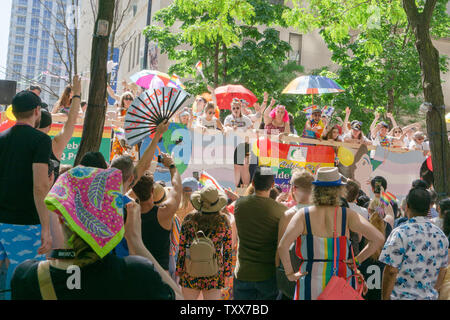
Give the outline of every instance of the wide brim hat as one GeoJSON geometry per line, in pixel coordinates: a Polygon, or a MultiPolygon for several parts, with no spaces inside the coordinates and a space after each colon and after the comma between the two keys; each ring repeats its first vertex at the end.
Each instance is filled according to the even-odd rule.
{"type": "Polygon", "coordinates": [[[161,184],[157,183],[156,182],[153,186],[153,198],[154,204],[160,204],[167,199],[167,193],[166,188],[164,188],[161,184]]]}
{"type": "Polygon", "coordinates": [[[319,168],[317,173],[316,180],[311,183],[317,186],[321,187],[336,186],[341,186],[346,184],[346,183],[342,181],[342,177],[340,173],[339,172],[337,167],[323,167],[319,168]]]}
{"type": "Polygon", "coordinates": [[[195,209],[199,211],[208,213],[209,212],[218,212],[224,208],[228,203],[227,196],[223,193],[218,191],[218,189],[214,186],[208,186],[198,191],[193,192],[190,199],[192,204],[195,209]]]}

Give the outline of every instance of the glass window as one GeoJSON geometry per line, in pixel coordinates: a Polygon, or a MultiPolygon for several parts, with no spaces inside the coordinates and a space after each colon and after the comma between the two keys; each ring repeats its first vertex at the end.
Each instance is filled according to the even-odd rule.
{"type": "Polygon", "coordinates": [[[33,8],[32,11],[32,15],[36,16],[40,16],[40,9],[38,8],[33,8]]]}
{"type": "Polygon", "coordinates": [[[29,56],[27,60],[27,63],[30,64],[36,64],[36,57],[29,56]]]}
{"type": "Polygon", "coordinates": [[[28,4],[28,0],[19,0],[19,5],[22,5],[27,6],[28,4]]]}
{"type": "Polygon", "coordinates": [[[14,64],[13,67],[13,71],[16,73],[21,73],[22,65],[20,64],[14,64]]]}
{"type": "Polygon", "coordinates": [[[297,62],[297,64],[300,64],[301,62],[302,39],[302,35],[298,34],[290,33],[289,36],[289,43],[291,47],[291,50],[289,54],[289,60],[297,62]]]}
{"type": "Polygon", "coordinates": [[[14,55],[14,61],[18,62],[22,62],[22,55],[14,55]]]}
{"type": "Polygon", "coordinates": [[[42,39],[43,39],[45,40],[50,38],[50,33],[48,31],[44,30],[41,31],[42,39]]]}
{"type": "Polygon", "coordinates": [[[35,71],[35,67],[33,66],[28,66],[27,69],[27,73],[29,74],[33,74],[34,76],[35,71]]]}
{"type": "Polygon", "coordinates": [[[26,24],[26,18],[21,16],[18,16],[17,19],[17,25],[20,25],[25,26],[26,24]]]}
{"type": "Polygon", "coordinates": [[[45,29],[50,30],[51,26],[51,23],[49,19],[44,19],[42,23],[45,29]]]}
{"type": "Polygon", "coordinates": [[[47,57],[49,52],[48,49],[48,47],[41,46],[40,52],[40,56],[47,57]]]}
{"type": "Polygon", "coordinates": [[[44,12],[44,18],[48,18],[47,19],[51,18],[51,11],[47,10],[46,10],[44,12]]]}
{"type": "Polygon", "coordinates": [[[22,37],[16,36],[15,40],[17,44],[24,44],[25,40],[24,42],[24,37],[22,37]]]}
{"type": "Polygon", "coordinates": [[[15,53],[19,53],[19,54],[23,53],[23,51],[24,47],[22,46],[15,46],[14,51],[15,53]]]}
{"type": "Polygon", "coordinates": [[[39,32],[39,30],[34,28],[31,28],[30,31],[30,36],[37,37],[39,32]]]}
{"type": "Polygon", "coordinates": [[[25,31],[25,28],[21,27],[16,27],[16,34],[19,34],[24,35],[25,31]]]}
{"type": "Polygon", "coordinates": [[[41,56],[40,60],[39,61],[40,68],[46,70],[48,69],[48,60],[45,58],[41,56]]]}
{"type": "Polygon", "coordinates": [[[53,2],[51,1],[47,1],[49,0],[45,1],[45,7],[50,8],[48,9],[52,9],[53,2]]]}
{"type": "Polygon", "coordinates": [[[36,8],[40,8],[41,4],[39,0],[33,0],[33,7],[36,8]]]}
{"type": "Polygon", "coordinates": [[[27,12],[27,8],[25,7],[18,7],[17,10],[17,14],[21,15],[25,15],[26,17],[27,12]]]}
{"type": "Polygon", "coordinates": [[[38,28],[39,28],[39,19],[37,18],[32,18],[31,21],[31,27],[38,28]]]}
{"type": "Polygon", "coordinates": [[[30,38],[29,41],[29,47],[35,47],[33,48],[37,47],[37,45],[38,39],[36,38],[30,38]]]}
{"type": "Polygon", "coordinates": [[[28,55],[32,56],[36,56],[37,54],[37,49],[35,48],[29,47],[28,50],[28,55]]]}

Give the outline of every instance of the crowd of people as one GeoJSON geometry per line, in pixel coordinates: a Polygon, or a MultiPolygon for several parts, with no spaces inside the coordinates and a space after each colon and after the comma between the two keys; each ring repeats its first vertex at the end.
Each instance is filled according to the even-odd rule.
{"type": "MultiPolygon", "coordinates": [[[[364,299],[375,300],[449,299],[450,274],[447,270],[450,229],[450,197],[439,200],[433,186],[424,179],[413,181],[407,197],[399,204],[394,199],[386,203],[381,196],[388,189],[389,181],[379,175],[371,180],[372,196],[363,193],[359,182],[344,177],[336,167],[319,168],[315,176],[303,169],[293,170],[288,193],[275,184],[275,174],[270,167],[257,166],[252,174],[238,176],[247,188],[243,194],[227,189],[223,192],[213,185],[202,186],[194,177],[182,179],[171,154],[161,154],[161,163],[170,173],[170,185],[156,180],[150,170],[159,141],[169,125],[168,120],[160,124],[150,144],[140,158],[132,158],[125,152],[107,160],[99,151],[86,153],[78,166],[61,165],[61,154],[72,136],[77,118],[84,112],[81,100],[80,78],[75,76],[71,87],[65,90],[54,109],[49,112],[39,97],[39,87],[20,92],[13,98],[12,109],[18,123],[0,134],[0,267],[5,276],[0,283],[0,297],[7,299],[162,299],[307,300],[321,299],[329,281],[335,275],[345,278],[352,276],[351,285],[362,290],[364,299]],[[52,140],[48,134],[52,123],[52,114],[67,113],[63,131],[52,140]],[[80,279],[73,282],[69,270],[75,266],[80,269],[80,279]]],[[[208,87],[212,97],[211,101],[198,95],[192,108],[182,109],[176,116],[176,121],[205,130],[245,130],[262,127],[269,133],[297,134],[288,111],[265,93],[263,103],[250,109],[246,100],[233,99],[230,106],[231,112],[222,123],[213,88],[208,87]]],[[[312,112],[301,136],[313,138],[429,151],[417,123],[401,129],[390,114],[393,130],[376,115],[367,138],[362,132],[359,120],[350,121],[351,110],[347,107],[345,120],[335,125],[317,107],[312,112]]],[[[109,87],[108,92],[118,102],[118,118],[123,118],[138,92],[130,87],[119,97],[109,87]]]]}

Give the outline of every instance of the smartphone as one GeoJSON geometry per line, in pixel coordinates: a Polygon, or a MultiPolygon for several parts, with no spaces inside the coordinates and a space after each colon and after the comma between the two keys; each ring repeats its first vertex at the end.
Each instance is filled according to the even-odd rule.
{"type": "Polygon", "coordinates": [[[381,181],[375,181],[374,192],[375,194],[379,194],[381,191],[381,181]]]}
{"type": "Polygon", "coordinates": [[[162,163],[162,156],[160,155],[158,155],[158,163],[162,163]]]}
{"type": "Polygon", "coordinates": [[[199,178],[199,172],[195,171],[193,172],[193,176],[198,182],[199,178]]]}

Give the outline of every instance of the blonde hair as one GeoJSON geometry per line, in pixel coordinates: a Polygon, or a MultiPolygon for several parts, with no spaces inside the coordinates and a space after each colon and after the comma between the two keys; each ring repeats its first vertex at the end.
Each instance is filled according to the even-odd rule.
{"type": "Polygon", "coordinates": [[[312,174],[303,168],[298,168],[293,170],[291,179],[290,184],[295,186],[306,191],[311,192],[312,188],[312,183],[314,180],[314,178],[312,174]]]}
{"type": "Polygon", "coordinates": [[[245,191],[243,196],[247,196],[251,195],[255,193],[255,189],[253,185],[249,185],[245,191]]]}
{"type": "MultiPolygon", "coordinates": [[[[378,214],[377,210],[383,209],[384,211],[384,206],[378,198],[374,198],[376,199],[371,200],[368,207],[369,217],[369,222],[378,230],[385,236],[385,232],[386,224],[382,217],[378,214]]],[[[375,261],[378,261],[382,248],[378,248],[375,252],[370,258],[371,259],[375,261]]],[[[366,242],[367,244],[367,239],[366,242]]]]}
{"type": "Polygon", "coordinates": [[[190,200],[190,197],[192,193],[190,192],[183,191],[182,195],[182,199],[179,206],[178,210],[176,212],[177,217],[179,217],[181,221],[182,222],[188,213],[194,211],[194,206],[193,208],[192,204],[190,200]]]}
{"type": "Polygon", "coordinates": [[[75,253],[75,258],[72,264],[79,266],[80,268],[94,263],[102,259],[92,250],[92,249],[79,235],[74,232],[64,223],[62,226],[63,233],[68,245],[74,249],[75,253]]]}
{"type": "Polygon", "coordinates": [[[340,197],[345,195],[345,191],[344,187],[340,186],[314,186],[312,196],[313,204],[316,206],[340,206],[340,197]]]}

